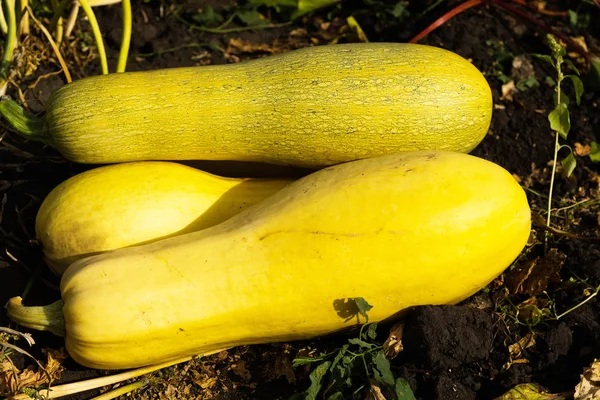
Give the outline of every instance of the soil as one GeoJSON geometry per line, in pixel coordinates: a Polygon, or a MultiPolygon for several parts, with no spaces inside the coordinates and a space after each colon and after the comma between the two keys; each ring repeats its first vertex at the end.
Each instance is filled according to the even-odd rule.
{"type": "MultiPolygon", "coordinates": [[[[558,174],[555,185],[554,207],[564,207],[588,200],[592,201],[559,213],[555,223],[580,238],[550,235],[547,243],[552,255],[544,258],[544,231],[535,226],[530,244],[515,266],[484,290],[459,305],[418,307],[406,317],[402,352],[391,361],[394,374],[407,380],[418,399],[493,399],[520,383],[535,382],[555,393],[573,391],[584,368],[600,356],[600,304],[595,297],[558,319],[546,315],[536,321],[536,310],[551,310],[556,316],[579,304],[600,285],[600,242],[588,238],[598,238],[600,209],[597,203],[599,165],[582,155],[571,178],[558,174]],[[527,282],[515,270],[533,265],[543,272],[555,266],[554,272],[527,282]],[[511,355],[510,347],[533,333],[536,343],[511,355]],[[520,282],[521,292],[509,289],[510,282],[520,282]]],[[[520,73],[501,61],[494,45],[500,43],[514,56],[548,52],[540,28],[492,6],[481,5],[456,16],[420,42],[449,49],[472,61],[487,77],[494,96],[494,114],[489,134],[471,154],[493,161],[515,175],[526,189],[533,212],[544,211],[549,186],[554,140],[546,115],[553,107],[553,88],[544,81],[554,71],[541,61],[530,59],[540,86],[514,93],[510,99],[503,95],[498,70],[511,77],[520,73]]],[[[194,0],[176,4],[149,1],[133,1],[134,29],[128,67],[129,71],[233,62],[317,44],[326,44],[338,37],[340,42],[357,41],[357,37],[344,28],[346,16],[354,15],[370,41],[405,42],[459,2],[449,0],[421,17],[417,15],[430,1],[414,7],[410,18],[382,18],[373,11],[376,2],[349,1],[336,9],[318,12],[286,27],[215,34],[192,30],[173,15],[176,8],[184,18],[211,4],[218,10],[225,2],[194,0]]],[[[69,163],[53,150],[21,139],[1,126],[0,158],[0,303],[26,291],[28,304],[46,304],[59,298],[58,281],[44,264],[35,239],[35,217],[41,201],[60,181],[95,166],[69,163]]],[[[293,368],[291,361],[300,354],[331,351],[345,343],[348,337],[337,335],[304,342],[244,346],[157,372],[151,385],[134,393],[133,398],[286,399],[310,386],[310,366],[293,368]]],[[[572,147],[588,145],[596,139],[596,127],[600,125],[600,94],[586,90],[579,106],[570,105],[572,129],[566,142],[572,147]]],[[[65,84],[62,74],[48,76],[30,88],[39,76],[59,70],[55,61],[42,61],[35,72],[18,82],[31,111],[42,112],[52,91],[65,84]]],[[[309,171],[263,165],[198,162],[190,164],[209,171],[232,176],[302,176],[309,171]]],[[[119,6],[95,9],[104,34],[110,66],[116,65],[121,32],[119,6]]],[[[598,51],[599,25],[575,33],[565,18],[532,14],[570,35],[582,35],[590,48],[598,51]]],[[[62,363],[65,369],[56,384],[108,374],[104,371],[88,370],[68,358],[62,363]]],[[[29,349],[34,356],[45,359],[42,349],[61,349],[64,341],[47,333],[34,332],[37,345],[29,349]]],[[[98,60],[92,57],[71,70],[75,79],[100,73],[98,60]]],[[[577,6],[577,1],[548,2],[547,9],[566,10],[577,6]]],[[[26,357],[12,357],[18,369],[30,364],[26,357]]],[[[76,32],[89,34],[89,25],[80,19],[76,32]]],[[[65,399],[90,399],[99,390],[65,399]]],[[[377,329],[380,336],[386,338],[390,327],[384,324],[377,329]]],[[[0,326],[11,326],[5,314],[0,313],[0,326]]],[[[589,8],[592,19],[600,17],[600,9],[589,8]]],[[[12,86],[7,94],[18,98],[18,92],[12,86]]],[[[273,13],[274,22],[285,22],[273,13]]]]}

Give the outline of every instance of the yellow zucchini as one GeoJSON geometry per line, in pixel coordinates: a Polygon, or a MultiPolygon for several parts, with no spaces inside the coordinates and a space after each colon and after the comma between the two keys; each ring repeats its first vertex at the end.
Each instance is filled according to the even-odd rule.
{"type": "Polygon", "coordinates": [[[239,345],[304,339],[326,334],[357,324],[357,318],[348,318],[347,300],[363,296],[372,306],[369,321],[381,321],[413,306],[429,304],[449,304],[459,302],[481,289],[511,264],[525,245],[530,232],[530,211],[524,191],[506,170],[486,160],[455,152],[423,151],[361,160],[326,168],[298,180],[258,204],[214,227],[144,245],[112,251],[75,262],[66,272],[61,281],[62,301],[42,308],[24,308],[16,297],[7,304],[10,318],[29,327],[66,332],[66,346],[71,356],[82,365],[97,368],[116,369],[136,367],[239,345]]]}
{"type": "Polygon", "coordinates": [[[16,103],[6,99],[0,103],[0,111],[17,131],[28,137],[52,145],[70,160],[82,163],[109,163],[146,160],[233,160],[266,162],[274,164],[317,167],[404,151],[429,149],[468,152],[477,146],[486,134],[492,116],[492,97],[490,87],[480,71],[461,56],[440,48],[414,44],[388,43],[357,43],[311,47],[235,64],[179,68],[88,77],[65,85],[53,93],[44,118],[35,118],[23,112],[16,103]]]}
{"type": "Polygon", "coordinates": [[[36,236],[43,249],[45,258],[49,266],[59,275],[75,260],[97,253],[148,242],[171,236],[203,229],[220,223],[250,206],[273,194],[292,181],[283,179],[243,179],[222,177],[176,163],[147,161],[118,164],[96,168],[79,174],[61,183],[43,201],[36,219],[36,236]]]}

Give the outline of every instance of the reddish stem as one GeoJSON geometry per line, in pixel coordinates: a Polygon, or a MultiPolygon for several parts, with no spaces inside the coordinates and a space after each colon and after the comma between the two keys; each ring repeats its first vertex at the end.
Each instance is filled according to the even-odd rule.
{"type": "Polygon", "coordinates": [[[578,44],[574,41],[565,35],[557,31],[543,22],[535,18],[523,11],[519,9],[507,4],[501,0],[491,0],[492,3],[504,9],[525,19],[538,26],[547,32],[552,34],[556,36],[563,41],[566,45],[571,47],[579,53],[589,62],[591,58],[591,54],[584,49],[578,44]]]}
{"type": "MultiPolygon", "coordinates": [[[[473,7],[485,3],[491,3],[521,17],[538,26],[547,32],[551,33],[563,41],[566,45],[571,47],[583,56],[589,62],[591,58],[591,54],[574,41],[546,24],[523,11],[508,4],[501,0],[468,0],[449,11],[409,41],[409,43],[417,43],[440,26],[455,16],[473,7]]],[[[518,4],[523,3],[519,0],[511,0],[518,4]]],[[[594,0],[595,2],[600,0],[594,0]]]]}
{"type": "Polygon", "coordinates": [[[408,43],[416,43],[425,37],[434,30],[458,14],[472,7],[482,4],[484,0],[468,0],[448,12],[441,17],[412,39],[408,43]]]}

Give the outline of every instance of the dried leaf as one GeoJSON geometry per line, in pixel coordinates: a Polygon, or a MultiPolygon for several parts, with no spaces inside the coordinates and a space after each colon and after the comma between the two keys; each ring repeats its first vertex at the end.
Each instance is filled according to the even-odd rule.
{"type": "Polygon", "coordinates": [[[501,88],[502,94],[501,98],[499,99],[504,100],[513,101],[513,94],[519,91],[515,88],[515,84],[513,80],[512,80],[507,83],[503,84],[501,88]]]}
{"type": "Polygon", "coordinates": [[[519,55],[514,57],[512,61],[512,70],[511,74],[512,78],[518,81],[523,80],[529,78],[533,78],[535,81],[535,70],[529,58],[523,55],[519,55]]]}
{"type": "Polygon", "coordinates": [[[595,360],[590,367],[585,369],[580,381],[575,388],[574,400],[593,400],[600,399],[600,361],[595,360]]]}
{"type": "Polygon", "coordinates": [[[380,387],[375,384],[371,384],[369,392],[366,398],[368,400],[387,400],[382,391],[380,387]]]}
{"type": "Polygon", "coordinates": [[[519,384],[501,396],[494,399],[495,400],[565,400],[568,398],[568,394],[552,394],[548,392],[543,388],[541,386],[534,383],[519,384]]]}
{"type": "Polygon", "coordinates": [[[588,155],[591,153],[591,149],[590,145],[583,145],[580,143],[576,142],[574,145],[575,150],[575,154],[580,157],[583,157],[588,155]]]}
{"type": "Polygon", "coordinates": [[[516,360],[521,358],[523,350],[535,345],[535,336],[534,332],[529,332],[528,334],[521,338],[518,342],[508,346],[509,353],[512,360],[516,360]]]}
{"type": "Polygon", "coordinates": [[[11,395],[20,392],[24,389],[37,387],[59,378],[63,370],[61,362],[67,358],[65,349],[53,350],[45,351],[47,359],[43,370],[38,367],[30,366],[21,371],[15,367],[8,357],[3,358],[0,362],[0,395],[11,395]]]}
{"type": "Polygon", "coordinates": [[[562,267],[566,258],[564,254],[557,251],[554,247],[547,254],[544,258],[536,258],[525,263],[510,271],[506,279],[506,286],[511,294],[527,294],[533,296],[540,294],[545,290],[550,282],[559,282],[560,278],[558,274],[562,267]]]}
{"type": "Polygon", "coordinates": [[[392,359],[398,355],[403,349],[402,338],[405,325],[405,322],[400,322],[391,327],[390,333],[383,345],[384,353],[387,359],[392,359]]]}

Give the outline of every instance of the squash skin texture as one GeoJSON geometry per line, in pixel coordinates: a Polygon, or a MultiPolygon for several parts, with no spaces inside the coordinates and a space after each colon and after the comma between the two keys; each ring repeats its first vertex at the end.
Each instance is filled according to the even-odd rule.
{"type": "Polygon", "coordinates": [[[146,160],[238,160],[307,167],[321,167],[353,160],[409,151],[430,149],[469,152],[481,142],[489,127],[493,109],[491,89],[480,71],[465,59],[447,50],[424,45],[392,43],[356,43],[311,47],[235,64],[169,69],[89,77],[68,84],[53,93],[45,118],[45,128],[51,143],[68,159],[81,163],[111,163],[146,160]]]}
{"type": "Polygon", "coordinates": [[[149,161],[119,164],[100,167],[73,176],[54,188],[44,200],[36,217],[36,236],[43,249],[46,262],[57,275],[62,275],[68,266],[77,260],[97,253],[149,242],[176,235],[204,229],[222,222],[246,208],[266,198],[289,184],[293,180],[273,179],[226,178],[183,165],[170,162],[153,162],[149,161]]]}
{"type": "Polygon", "coordinates": [[[530,211],[524,191],[506,170],[488,161],[460,153],[425,151],[362,160],[323,169],[295,182],[251,208],[212,228],[131,248],[117,250],[78,261],[67,270],[61,282],[67,349],[73,358],[84,366],[106,369],[130,368],[240,345],[305,339],[333,332],[357,324],[357,318],[346,319],[340,304],[347,298],[363,297],[374,306],[369,312],[369,321],[379,321],[415,305],[456,303],[477,292],[507,268],[525,246],[531,228],[530,211]]]}

